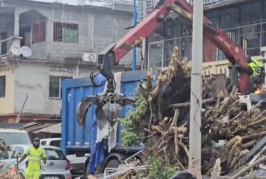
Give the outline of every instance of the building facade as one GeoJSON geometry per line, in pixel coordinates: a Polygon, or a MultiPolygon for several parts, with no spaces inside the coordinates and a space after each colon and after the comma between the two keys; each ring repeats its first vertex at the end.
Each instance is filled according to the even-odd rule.
{"type": "MultiPolygon", "coordinates": [[[[210,19],[215,26],[223,30],[226,34],[229,37],[241,46],[248,55],[255,57],[260,55],[260,48],[266,45],[266,14],[264,10],[266,6],[266,1],[262,0],[246,1],[248,0],[233,0],[231,1],[224,1],[214,4],[205,6],[205,16],[210,19]]],[[[164,32],[162,33],[154,33],[149,36],[147,53],[148,59],[148,67],[157,66],[163,66],[168,65],[173,49],[176,45],[180,50],[180,58],[185,58],[191,61],[192,41],[192,33],[191,28],[178,21],[178,19],[170,18],[158,28],[157,32],[164,32]]],[[[204,62],[211,62],[223,60],[226,60],[224,54],[205,38],[203,43],[204,51],[204,62]]]]}
{"type": "MultiPolygon", "coordinates": [[[[0,40],[1,44],[0,69],[0,119],[12,119],[22,112],[24,116],[60,116],[61,102],[61,82],[65,79],[88,76],[96,64],[96,59],[83,60],[90,54],[94,57],[96,56],[109,45],[114,43],[118,40],[127,32],[126,27],[132,26],[132,13],[126,8],[117,10],[107,7],[83,6],[76,6],[59,3],[47,3],[32,1],[8,0],[0,0],[0,40]],[[16,56],[10,49],[17,46],[26,46],[30,48],[30,52],[23,52],[31,55],[26,56],[20,55],[16,56]]],[[[123,71],[126,67],[131,65],[132,57],[131,53],[124,57],[118,66],[114,68],[114,71],[123,71]]]]}

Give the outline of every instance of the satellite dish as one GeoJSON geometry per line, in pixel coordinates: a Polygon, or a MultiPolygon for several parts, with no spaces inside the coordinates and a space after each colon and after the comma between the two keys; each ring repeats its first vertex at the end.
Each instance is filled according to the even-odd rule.
{"type": "Polygon", "coordinates": [[[10,48],[10,50],[13,55],[17,56],[21,55],[21,49],[19,45],[15,44],[13,44],[10,48]]]}
{"type": "Polygon", "coordinates": [[[24,55],[22,56],[27,58],[30,57],[32,54],[32,52],[30,48],[26,46],[22,46],[24,47],[21,47],[21,54],[24,55]]]}
{"type": "Polygon", "coordinates": [[[76,0],[78,4],[78,5],[83,6],[85,4],[86,0],[76,0]]]}

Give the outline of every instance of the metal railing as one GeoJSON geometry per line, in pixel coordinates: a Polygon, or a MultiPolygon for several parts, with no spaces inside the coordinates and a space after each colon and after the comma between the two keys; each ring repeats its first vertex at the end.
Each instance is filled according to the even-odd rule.
{"type": "MultiPolygon", "coordinates": [[[[158,1],[159,0],[137,0],[137,19],[139,23],[153,8],[154,8],[158,1]]],[[[213,4],[219,2],[226,1],[224,0],[204,0],[204,5],[213,4]]],[[[190,3],[190,4],[194,4],[193,3],[194,0],[188,0],[186,1],[190,3]]]]}
{"type": "Polygon", "coordinates": [[[2,45],[3,43],[8,41],[13,40],[13,37],[9,37],[9,38],[1,40],[0,41],[0,58],[3,57],[7,56],[9,54],[8,49],[7,51],[6,49],[7,53],[3,54],[2,53],[1,49],[2,51],[2,45]]]}
{"type": "Polygon", "coordinates": [[[8,51],[4,54],[3,55],[1,51],[2,47],[1,49],[3,43],[7,43],[8,41],[12,41],[16,39],[21,40],[22,38],[23,37],[12,36],[6,39],[0,40],[0,60],[2,57],[6,57],[6,56],[11,53],[8,49],[5,51],[8,51]]]}
{"type": "MultiPolygon", "coordinates": [[[[189,35],[185,35],[180,37],[165,40],[161,40],[149,42],[148,47],[148,67],[163,67],[168,65],[170,59],[173,52],[173,49],[176,45],[179,49],[180,59],[184,58],[189,60],[193,57],[191,56],[192,52],[192,37],[189,35]]],[[[227,34],[228,38],[229,37],[243,48],[246,54],[250,56],[257,56],[261,55],[260,50],[261,47],[266,46],[266,23],[260,23],[256,24],[241,26],[234,28],[222,30],[227,34]]],[[[226,58],[223,53],[210,42],[204,38],[203,46],[204,50],[203,53],[204,57],[204,62],[209,62],[219,60],[225,60],[226,58]]]]}

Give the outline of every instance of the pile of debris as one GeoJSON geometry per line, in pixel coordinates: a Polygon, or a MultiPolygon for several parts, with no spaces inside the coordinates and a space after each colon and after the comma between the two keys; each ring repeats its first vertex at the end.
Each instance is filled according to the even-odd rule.
{"type": "MultiPolygon", "coordinates": [[[[16,166],[10,166],[8,170],[9,171],[4,171],[2,170],[4,165],[4,163],[2,162],[0,162],[0,178],[3,179],[22,179],[22,178],[17,171],[15,167],[16,166]]],[[[0,155],[2,156],[9,155],[6,153],[11,150],[10,146],[5,145],[3,141],[0,141],[0,155]]]]}
{"type": "MultiPolygon", "coordinates": [[[[215,163],[216,159],[221,158],[221,174],[225,175],[233,172],[247,164],[261,148],[254,149],[254,147],[266,134],[265,123],[266,125],[266,111],[260,111],[258,108],[260,104],[253,106],[248,110],[243,110],[239,98],[238,90],[235,87],[230,94],[227,94],[226,87],[226,78],[222,75],[210,75],[202,78],[202,105],[203,109],[202,116],[202,164],[201,168],[204,175],[210,175],[215,163]]],[[[138,89],[141,94],[146,100],[148,105],[146,113],[141,120],[145,120],[142,126],[138,126],[138,131],[142,130],[142,135],[146,136],[144,140],[153,156],[158,157],[167,165],[178,165],[181,170],[185,170],[188,165],[189,148],[188,144],[190,105],[190,92],[191,65],[185,60],[180,61],[178,58],[178,48],[176,48],[168,67],[156,70],[156,84],[151,83],[154,79],[152,71],[147,72],[147,80],[140,83],[138,89]]],[[[139,121],[131,121],[137,123],[135,126],[139,125],[139,121]]],[[[202,74],[193,74],[197,76],[202,74]]]]}

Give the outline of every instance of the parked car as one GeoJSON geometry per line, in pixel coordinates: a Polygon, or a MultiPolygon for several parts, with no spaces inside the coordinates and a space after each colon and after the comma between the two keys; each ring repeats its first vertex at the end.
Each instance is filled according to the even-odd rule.
{"type": "Polygon", "coordinates": [[[44,145],[48,146],[47,145],[58,147],[60,148],[61,146],[61,138],[43,138],[45,139],[40,139],[40,142],[41,146],[46,146],[44,145]]]}
{"type": "MultiPolygon", "coordinates": [[[[70,162],[71,166],[70,170],[71,170],[72,175],[77,175],[77,176],[82,174],[83,172],[83,170],[84,164],[89,155],[90,154],[85,154],[85,156],[81,157],[79,157],[74,154],[72,155],[68,155],[66,156],[67,158],[70,162]]],[[[43,146],[44,145],[48,145],[55,146],[60,148],[61,146],[61,138],[45,138],[40,140],[40,144],[43,146]]]]}
{"type": "MultiPolygon", "coordinates": [[[[45,151],[47,159],[46,168],[46,170],[41,172],[41,178],[39,179],[72,179],[72,176],[70,172],[70,163],[69,161],[63,153],[61,149],[57,147],[51,146],[42,146],[42,147],[45,151]]],[[[16,161],[17,156],[23,156],[26,151],[26,149],[31,145],[11,145],[12,151],[8,152],[5,153],[8,155],[1,155],[0,159],[3,164],[3,168],[2,169],[3,171],[7,171],[10,165],[12,165],[17,162],[16,161]]],[[[18,170],[22,177],[23,179],[25,175],[26,165],[26,163],[27,159],[26,159],[18,165],[18,170]]]]}

